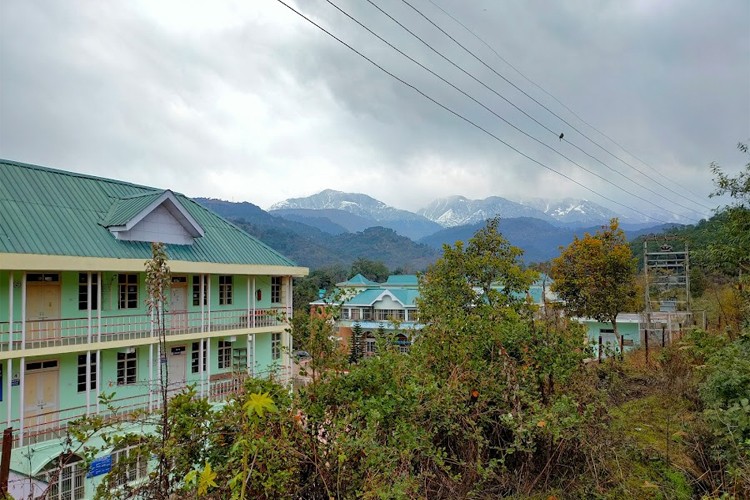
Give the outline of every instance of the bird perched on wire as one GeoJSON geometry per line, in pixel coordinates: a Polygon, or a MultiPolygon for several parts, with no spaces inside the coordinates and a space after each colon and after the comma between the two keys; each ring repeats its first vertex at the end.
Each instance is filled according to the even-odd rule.
{"type": "Polygon", "coordinates": [[[561,133],[559,136],[560,142],[564,137],[564,133],[561,133]]]}

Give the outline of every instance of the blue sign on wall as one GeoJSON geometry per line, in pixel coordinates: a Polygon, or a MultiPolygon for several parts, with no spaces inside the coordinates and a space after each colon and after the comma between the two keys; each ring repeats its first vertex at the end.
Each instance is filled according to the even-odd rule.
{"type": "Polygon", "coordinates": [[[107,456],[94,459],[91,463],[86,477],[89,478],[108,473],[112,467],[112,455],[107,455],[107,456]]]}

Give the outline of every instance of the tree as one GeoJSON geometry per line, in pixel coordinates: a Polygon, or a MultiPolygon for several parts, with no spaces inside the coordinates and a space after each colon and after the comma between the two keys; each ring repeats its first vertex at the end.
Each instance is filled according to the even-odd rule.
{"type": "MultiPolygon", "coordinates": [[[[740,316],[745,327],[750,327],[750,161],[745,166],[744,171],[740,171],[735,177],[728,176],[715,162],[711,164],[711,169],[715,176],[714,183],[717,189],[711,196],[719,196],[727,194],[734,200],[732,204],[725,206],[717,211],[717,216],[721,221],[717,237],[709,245],[707,253],[707,261],[715,268],[721,269],[736,278],[736,289],[740,304],[740,316]]],[[[738,143],[737,147],[743,154],[750,154],[747,144],[738,143]]]]}
{"type": "Polygon", "coordinates": [[[499,218],[487,220],[486,226],[475,234],[466,245],[460,241],[453,246],[444,245],[444,256],[433,264],[420,279],[421,296],[418,302],[421,322],[428,326],[420,333],[418,343],[425,344],[424,350],[433,356],[436,369],[442,367],[449,371],[470,357],[477,359],[494,356],[496,352],[491,340],[495,331],[509,324],[509,319],[523,311],[526,292],[536,276],[536,272],[522,269],[519,261],[523,251],[511,245],[498,231],[499,218]]]}
{"type": "Polygon", "coordinates": [[[157,488],[156,492],[158,498],[167,499],[171,493],[172,479],[170,472],[170,462],[166,452],[166,442],[170,439],[171,429],[168,411],[168,385],[169,377],[168,373],[165,310],[165,304],[171,281],[171,272],[167,262],[167,257],[164,243],[151,243],[152,258],[145,263],[147,292],[146,305],[159,336],[159,360],[160,392],[162,400],[161,436],[162,442],[157,454],[157,488]]]}
{"type": "Polygon", "coordinates": [[[553,262],[551,273],[554,280],[552,288],[564,302],[563,307],[568,315],[582,317],[591,317],[598,321],[611,323],[617,340],[621,343],[616,320],[618,314],[635,306],[637,293],[636,280],[636,264],[624,233],[619,227],[618,220],[614,217],[609,224],[593,235],[586,233],[582,239],[576,238],[553,262]]]}
{"type": "Polygon", "coordinates": [[[390,272],[384,263],[364,258],[359,258],[352,263],[351,271],[351,275],[361,274],[367,278],[377,282],[382,282],[386,280],[390,272]]]}
{"type": "MultiPolygon", "coordinates": [[[[731,177],[724,173],[721,167],[714,162],[710,167],[715,176],[714,183],[717,190],[711,194],[712,197],[721,196],[727,194],[734,199],[734,203],[719,209],[717,215],[723,219],[722,231],[717,240],[712,242],[709,249],[709,258],[720,267],[732,266],[737,273],[744,274],[750,273],[750,161],[745,166],[744,171],[740,171],[736,177],[731,177]]],[[[750,154],[747,144],[738,143],[737,147],[742,153],[750,154]]]]}
{"type": "Polygon", "coordinates": [[[356,322],[353,326],[352,330],[350,350],[350,363],[355,363],[362,358],[363,354],[362,344],[363,342],[363,334],[360,322],[356,322]]]}

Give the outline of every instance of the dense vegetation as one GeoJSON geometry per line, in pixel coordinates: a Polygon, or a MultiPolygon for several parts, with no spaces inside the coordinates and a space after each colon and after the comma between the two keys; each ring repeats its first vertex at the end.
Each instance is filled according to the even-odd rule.
{"type": "MultiPolygon", "coordinates": [[[[313,356],[306,367],[312,381],[292,394],[272,381],[248,380],[245,393],[215,410],[191,391],[170,400],[167,424],[168,433],[121,435],[116,440],[140,440],[146,457],[158,454],[171,462],[169,492],[156,494],[147,486],[158,481],[113,488],[127,462],[119,462],[99,491],[102,496],[168,498],[177,495],[207,498],[493,498],[503,496],[527,498],[746,498],[750,491],[750,289],[747,271],[749,253],[735,251],[750,242],[748,171],[733,179],[717,171],[717,191],[728,190],[737,202],[706,223],[725,236],[702,248],[707,283],[702,299],[709,307],[709,329],[694,329],[668,347],[653,353],[648,364],[638,350],[622,359],[591,363],[580,326],[564,319],[550,304],[541,310],[516,297],[536,276],[520,265],[520,250],[507,242],[493,220],[465,244],[444,247],[443,255],[420,278],[422,297],[419,306],[425,326],[407,356],[399,352],[386,330],[380,333],[377,355],[354,363],[332,343],[328,315],[301,316],[293,331],[313,356]]],[[[74,435],[79,441],[108,424],[94,419],[83,422],[74,435]]],[[[347,277],[333,269],[310,288],[322,287],[347,277]]],[[[357,268],[377,279],[382,267],[363,259],[357,268]]]]}

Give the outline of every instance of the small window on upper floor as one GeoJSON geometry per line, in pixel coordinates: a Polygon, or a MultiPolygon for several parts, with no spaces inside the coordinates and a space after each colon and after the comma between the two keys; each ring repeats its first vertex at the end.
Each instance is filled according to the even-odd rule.
{"type": "Polygon", "coordinates": [[[201,306],[201,292],[203,296],[203,306],[207,305],[207,296],[208,294],[206,281],[205,279],[201,280],[201,278],[206,278],[201,275],[194,275],[192,278],[192,300],[193,306],[201,306]],[[201,281],[203,281],[203,287],[201,287],[201,281]]]}
{"type": "Polygon", "coordinates": [[[138,308],[138,274],[118,274],[118,280],[119,298],[118,305],[119,309],[134,309],[138,308]]]}
{"type": "Polygon", "coordinates": [[[128,352],[117,352],[117,385],[131,385],[136,383],[137,379],[137,355],[135,350],[128,352]]]}
{"type": "Polygon", "coordinates": [[[272,360],[276,361],[281,359],[281,350],[282,340],[281,333],[272,333],[271,348],[272,356],[272,360]]]}
{"type": "Polygon", "coordinates": [[[218,355],[218,368],[223,369],[230,368],[231,366],[232,346],[231,342],[219,340],[218,343],[218,347],[217,351],[218,355]]]}
{"type": "Polygon", "coordinates": [[[271,303],[281,303],[282,278],[278,276],[271,277],[271,303]]]}
{"type": "Polygon", "coordinates": [[[231,305],[233,302],[233,276],[229,275],[219,275],[219,305],[231,305]]]}
{"type": "MultiPolygon", "coordinates": [[[[89,306],[89,298],[88,273],[79,273],[78,284],[78,306],[79,310],[88,310],[89,306]]],[[[98,274],[92,272],[91,277],[91,310],[98,310],[98,274]]]]}

